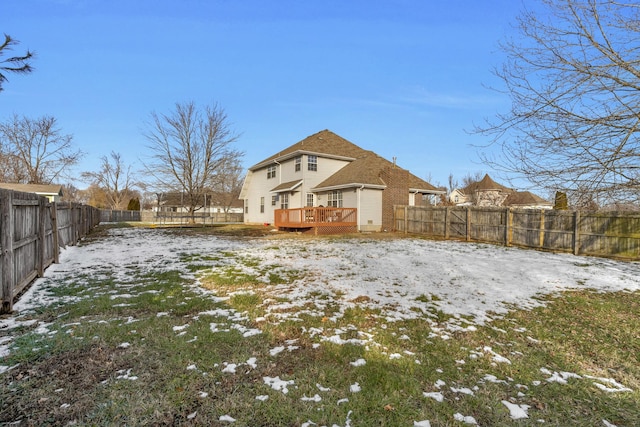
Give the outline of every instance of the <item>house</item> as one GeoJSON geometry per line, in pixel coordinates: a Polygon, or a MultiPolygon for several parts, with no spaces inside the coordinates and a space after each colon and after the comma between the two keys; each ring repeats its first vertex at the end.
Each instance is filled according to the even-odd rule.
{"type": "MultiPolygon", "coordinates": [[[[199,206],[202,206],[196,211],[200,215],[209,215],[215,213],[243,213],[243,202],[232,195],[211,191],[203,194],[199,199],[199,206]]],[[[155,204],[151,210],[155,212],[166,212],[187,213],[188,209],[182,192],[168,192],[166,193],[157,193],[155,204]]]]}
{"type": "Polygon", "coordinates": [[[0,189],[4,189],[18,191],[28,193],[34,193],[38,195],[46,197],[51,202],[60,202],[60,200],[63,195],[62,186],[55,184],[28,184],[6,183],[0,183],[0,189]]]}
{"type": "Polygon", "coordinates": [[[514,191],[507,196],[503,203],[503,206],[522,209],[552,209],[554,204],[528,191],[518,192],[519,191],[514,191]]]}
{"type": "Polygon", "coordinates": [[[459,206],[500,207],[508,207],[524,209],[551,209],[553,204],[528,191],[520,192],[495,182],[487,173],[482,180],[472,183],[461,189],[454,189],[449,196],[449,200],[459,206]]]}
{"type": "Polygon", "coordinates": [[[419,205],[428,203],[430,197],[445,193],[406,170],[368,150],[362,148],[328,130],[322,130],[282,150],[249,168],[239,197],[244,201],[244,223],[269,223],[283,229],[295,229],[320,233],[355,231],[380,231],[393,229],[393,205],[419,205]]]}

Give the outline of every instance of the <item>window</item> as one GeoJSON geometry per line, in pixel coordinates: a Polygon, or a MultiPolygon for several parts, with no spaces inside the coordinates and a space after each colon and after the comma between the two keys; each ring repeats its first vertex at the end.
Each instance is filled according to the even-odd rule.
{"type": "Polygon", "coordinates": [[[260,213],[264,213],[265,211],[265,199],[266,198],[262,197],[260,199],[260,213]]]}
{"type": "Polygon", "coordinates": [[[249,206],[248,199],[245,199],[244,203],[245,207],[245,213],[248,213],[249,211],[249,206]]]}
{"type": "Polygon", "coordinates": [[[309,207],[313,207],[314,205],[314,194],[312,193],[307,193],[306,196],[306,206],[309,207]]]}
{"type": "Polygon", "coordinates": [[[268,166],[267,171],[267,179],[275,178],[276,176],[276,166],[274,165],[270,165],[272,166],[268,166]]]}
{"type": "Polygon", "coordinates": [[[311,171],[317,171],[317,156],[313,155],[308,155],[308,170],[311,171]]]}
{"type": "Polygon", "coordinates": [[[343,203],[342,192],[341,190],[335,190],[337,191],[333,191],[328,194],[328,203],[327,203],[329,207],[343,207],[343,203]]]}
{"type": "Polygon", "coordinates": [[[281,209],[288,209],[289,205],[289,194],[287,193],[283,193],[280,198],[281,200],[281,209]]]}
{"type": "Polygon", "coordinates": [[[301,160],[302,160],[301,156],[299,156],[295,158],[295,172],[297,172],[301,171],[301,160]]]}
{"type": "Polygon", "coordinates": [[[278,200],[278,196],[276,195],[272,195],[271,201],[271,205],[274,206],[276,206],[278,200]]]}

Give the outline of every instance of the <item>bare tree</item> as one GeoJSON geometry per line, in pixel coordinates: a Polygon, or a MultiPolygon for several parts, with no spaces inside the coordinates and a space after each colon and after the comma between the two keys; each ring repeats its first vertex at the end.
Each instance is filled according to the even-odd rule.
{"type": "MultiPolygon", "coordinates": [[[[0,93],[3,89],[2,88],[3,83],[7,81],[5,73],[10,72],[18,74],[25,74],[30,73],[34,68],[28,63],[33,57],[34,53],[28,50],[23,56],[17,56],[9,57],[3,60],[0,60],[0,93]]],[[[4,34],[5,41],[0,45],[0,59],[4,54],[6,52],[12,50],[12,46],[17,44],[18,40],[12,39],[9,35],[4,34]]]]}
{"type": "Polygon", "coordinates": [[[594,199],[607,200],[638,200],[640,196],[640,22],[640,4],[634,1],[618,0],[541,0],[542,8],[537,12],[525,10],[518,19],[519,38],[507,40],[501,46],[508,60],[494,73],[502,80],[511,99],[511,109],[474,130],[492,137],[492,141],[500,147],[501,155],[483,158],[488,164],[503,172],[512,173],[548,190],[566,192],[575,205],[594,199]]]}
{"type": "Polygon", "coordinates": [[[109,156],[102,156],[100,169],[96,172],[82,172],[82,178],[91,184],[94,184],[103,189],[106,200],[107,208],[112,209],[125,209],[129,200],[132,195],[134,183],[131,174],[131,166],[124,163],[121,154],[112,151],[109,156]]]}
{"type": "Polygon", "coordinates": [[[212,188],[213,192],[213,202],[223,208],[225,213],[228,213],[234,202],[238,200],[243,182],[243,170],[239,157],[232,157],[223,162],[214,175],[212,188]]]}
{"type": "Polygon", "coordinates": [[[72,136],[63,134],[57,126],[55,118],[46,116],[38,119],[21,118],[14,114],[12,118],[0,124],[0,171],[4,174],[4,179],[10,182],[38,184],[50,184],[65,177],[69,170],[81,159],[82,151],[74,149],[72,142],[72,136]]]}
{"type": "Polygon", "coordinates": [[[155,187],[167,191],[181,192],[192,222],[196,211],[203,207],[204,197],[208,189],[214,186],[217,173],[229,162],[242,156],[241,152],[231,148],[232,143],[237,140],[237,136],[231,131],[225,111],[216,104],[206,107],[200,111],[193,102],[177,103],[174,111],[166,115],[152,114],[146,135],[152,155],[144,165],[149,176],[153,178],[155,187]]]}

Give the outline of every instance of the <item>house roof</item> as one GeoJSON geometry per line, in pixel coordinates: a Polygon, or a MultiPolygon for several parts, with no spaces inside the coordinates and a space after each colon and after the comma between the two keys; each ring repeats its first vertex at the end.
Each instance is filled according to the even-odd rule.
{"type": "MultiPolygon", "coordinates": [[[[375,152],[363,150],[362,155],[316,186],[313,190],[318,191],[322,189],[345,187],[362,186],[383,188],[387,185],[381,177],[381,173],[384,169],[391,168],[403,169],[393,163],[379,156],[375,152]]],[[[437,188],[407,171],[409,179],[409,187],[413,190],[428,192],[438,192],[437,188]]]]}
{"type": "Polygon", "coordinates": [[[43,195],[54,195],[63,196],[62,185],[54,184],[29,184],[7,183],[0,183],[0,188],[3,189],[32,193],[43,195]]]}
{"type": "Polygon", "coordinates": [[[502,206],[535,206],[546,205],[550,207],[551,203],[544,199],[528,191],[519,192],[515,192],[510,193],[504,201],[502,206]]]}
{"type": "Polygon", "coordinates": [[[486,173],[482,180],[472,183],[467,186],[461,190],[466,195],[472,194],[478,191],[488,191],[495,190],[507,192],[512,192],[513,190],[496,182],[486,173]]]}
{"type": "Polygon", "coordinates": [[[249,168],[249,170],[255,170],[266,166],[280,160],[305,153],[314,154],[314,153],[341,158],[354,159],[361,157],[365,150],[358,146],[332,132],[326,129],[315,134],[309,136],[249,168]]]}
{"type": "Polygon", "coordinates": [[[302,179],[283,183],[277,186],[270,191],[272,192],[280,192],[291,191],[303,183],[302,179]]]}

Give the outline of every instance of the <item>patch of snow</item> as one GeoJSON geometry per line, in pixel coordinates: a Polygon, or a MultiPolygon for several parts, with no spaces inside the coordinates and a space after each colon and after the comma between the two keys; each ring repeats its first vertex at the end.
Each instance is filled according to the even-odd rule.
{"type": "Polygon", "coordinates": [[[350,390],[352,393],[356,393],[361,391],[361,387],[358,382],[354,383],[355,384],[350,385],[350,390]]]}
{"type": "Polygon", "coordinates": [[[527,412],[531,405],[519,404],[521,405],[511,403],[510,401],[502,400],[503,405],[505,405],[509,411],[511,419],[521,419],[528,418],[528,414],[527,412]]]}
{"type": "Polygon", "coordinates": [[[561,384],[567,384],[567,380],[571,378],[576,378],[580,380],[581,376],[577,374],[568,372],[552,372],[545,368],[541,368],[540,370],[543,374],[548,375],[552,375],[548,378],[546,378],[546,382],[557,382],[561,384]]]}
{"type": "Polygon", "coordinates": [[[470,416],[463,416],[463,415],[459,413],[455,413],[453,418],[457,421],[464,422],[465,424],[476,425],[477,425],[477,422],[474,417],[470,416]]]}
{"type": "Polygon", "coordinates": [[[423,395],[426,397],[431,398],[439,402],[443,402],[444,400],[444,395],[440,392],[423,392],[423,395]]]}
{"type": "Polygon", "coordinates": [[[293,385],[295,380],[281,380],[279,376],[273,377],[265,376],[267,377],[263,377],[263,381],[269,386],[273,389],[277,391],[282,391],[282,393],[287,394],[288,392],[288,386],[293,385]]]}

